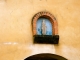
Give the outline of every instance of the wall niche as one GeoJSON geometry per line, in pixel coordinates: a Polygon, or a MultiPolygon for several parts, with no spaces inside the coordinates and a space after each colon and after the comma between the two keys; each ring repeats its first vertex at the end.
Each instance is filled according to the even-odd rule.
{"type": "Polygon", "coordinates": [[[43,11],[41,12],[40,12],[34,15],[33,19],[32,20],[32,29],[33,33],[34,43],[48,44],[58,44],[59,40],[58,29],[58,24],[56,19],[52,14],[48,12],[43,11]]]}

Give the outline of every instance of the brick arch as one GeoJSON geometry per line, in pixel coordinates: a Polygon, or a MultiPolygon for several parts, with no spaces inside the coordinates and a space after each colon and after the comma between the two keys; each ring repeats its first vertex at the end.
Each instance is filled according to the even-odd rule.
{"type": "Polygon", "coordinates": [[[37,35],[37,29],[36,31],[37,26],[36,28],[37,21],[40,17],[44,17],[49,19],[52,25],[52,35],[58,35],[58,26],[57,21],[53,15],[51,13],[47,12],[43,11],[45,12],[40,12],[34,15],[32,22],[33,35],[37,35]]]}

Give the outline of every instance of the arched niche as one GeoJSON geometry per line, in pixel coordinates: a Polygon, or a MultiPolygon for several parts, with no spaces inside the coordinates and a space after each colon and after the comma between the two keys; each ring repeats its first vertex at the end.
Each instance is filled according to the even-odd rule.
{"type": "Polygon", "coordinates": [[[56,18],[51,13],[45,11],[40,12],[34,15],[33,19],[32,19],[32,31],[33,31],[34,43],[49,43],[49,44],[58,44],[58,41],[59,41],[59,35],[58,35],[58,24],[56,18]],[[41,30],[42,27],[47,26],[47,28],[45,27],[43,30],[41,30]],[[45,25],[41,24],[44,23],[44,21],[47,21],[45,22],[45,25]],[[43,25],[43,26],[40,26],[38,27],[39,24],[43,25]],[[46,34],[45,34],[45,31],[46,31],[46,34]],[[42,20],[40,20],[41,18],[42,20]],[[40,23],[40,21],[42,22],[40,23]],[[51,26],[48,26],[51,25],[51,26]],[[51,27],[51,28],[48,27],[51,27]],[[50,32],[49,29],[50,29],[50,32]],[[48,25],[48,24],[50,24],[48,25]],[[39,22],[39,23],[38,23],[39,22]],[[47,23],[46,22],[47,22],[47,23]],[[46,29],[45,29],[46,28],[46,29]],[[46,30],[47,29],[47,30],[46,30]],[[39,33],[40,33],[40,34],[39,33]]]}
{"type": "Polygon", "coordinates": [[[23,60],[69,60],[59,55],[47,53],[42,53],[40,54],[33,55],[23,60]]]}
{"type": "Polygon", "coordinates": [[[52,34],[52,25],[49,19],[48,19],[44,17],[39,17],[41,18],[38,18],[36,26],[37,33],[36,31],[37,35],[53,35],[52,34]],[[43,32],[43,27],[45,29],[44,32],[45,30],[44,34],[43,34],[42,30],[43,32]]]}

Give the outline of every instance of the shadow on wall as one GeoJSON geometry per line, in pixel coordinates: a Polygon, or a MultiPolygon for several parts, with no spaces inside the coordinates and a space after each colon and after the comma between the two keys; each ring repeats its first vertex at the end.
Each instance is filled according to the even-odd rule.
{"type": "Polygon", "coordinates": [[[43,53],[41,54],[37,54],[29,57],[23,60],[69,60],[61,56],[53,54],[47,53],[43,53]]]}

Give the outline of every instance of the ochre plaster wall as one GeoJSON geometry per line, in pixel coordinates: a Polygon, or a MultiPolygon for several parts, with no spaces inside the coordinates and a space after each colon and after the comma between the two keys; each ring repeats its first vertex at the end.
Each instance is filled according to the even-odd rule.
{"type": "Polygon", "coordinates": [[[35,54],[42,53],[51,53],[60,55],[70,60],[80,60],[80,0],[0,0],[0,60],[23,60],[28,57],[35,54]],[[31,21],[32,23],[32,17],[37,13],[41,11],[47,11],[54,15],[56,18],[58,22],[58,30],[60,31],[58,31],[60,38],[59,43],[58,45],[46,44],[33,44],[33,37],[32,30],[32,26],[31,21]]]}

